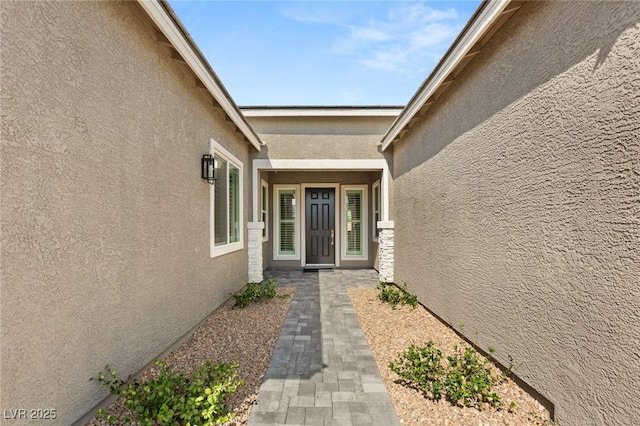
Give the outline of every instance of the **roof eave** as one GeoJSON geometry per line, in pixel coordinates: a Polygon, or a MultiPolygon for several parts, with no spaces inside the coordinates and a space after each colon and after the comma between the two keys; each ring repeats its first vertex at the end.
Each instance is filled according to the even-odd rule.
{"type": "Polygon", "coordinates": [[[404,106],[395,106],[390,106],[241,106],[239,107],[244,116],[248,118],[259,117],[387,117],[385,116],[397,117],[404,106]]]}
{"type": "Polygon", "coordinates": [[[144,11],[195,75],[246,138],[259,152],[263,143],[248,123],[241,112],[209,64],[190,37],[169,5],[164,0],[138,0],[138,3],[144,11]]]}
{"type": "Polygon", "coordinates": [[[434,102],[430,98],[435,94],[437,90],[447,85],[453,81],[454,71],[461,66],[466,66],[465,60],[479,52],[479,43],[482,39],[485,43],[496,23],[508,13],[513,14],[521,6],[522,2],[509,0],[484,0],[455,41],[426,80],[422,84],[385,134],[379,144],[383,152],[396,141],[401,132],[406,129],[422,108],[428,103],[434,102]],[[509,7],[510,3],[515,3],[517,7],[509,7]]]}

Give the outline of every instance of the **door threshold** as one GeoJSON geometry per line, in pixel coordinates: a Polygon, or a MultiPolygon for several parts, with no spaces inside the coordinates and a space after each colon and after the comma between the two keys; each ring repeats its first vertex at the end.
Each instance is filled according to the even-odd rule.
{"type": "Polygon", "coordinates": [[[327,270],[331,270],[335,269],[335,265],[333,264],[308,264],[303,267],[304,271],[312,271],[327,270]]]}

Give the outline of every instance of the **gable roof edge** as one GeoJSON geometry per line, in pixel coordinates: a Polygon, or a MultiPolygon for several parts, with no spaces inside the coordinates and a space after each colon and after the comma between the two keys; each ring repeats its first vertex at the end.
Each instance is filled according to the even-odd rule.
{"type": "Polygon", "coordinates": [[[512,0],[483,0],[482,4],[478,9],[433,71],[416,92],[383,137],[380,143],[382,152],[388,149],[419,112],[429,99],[447,81],[449,77],[468,55],[473,47],[488,34],[493,26],[505,12],[512,0]]]}
{"type": "Polygon", "coordinates": [[[138,0],[138,4],[167,39],[196,76],[219,104],[231,120],[235,124],[253,147],[260,151],[263,143],[249,124],[207,61],[173,12],[169,5],[162,0],[138,0]]]}

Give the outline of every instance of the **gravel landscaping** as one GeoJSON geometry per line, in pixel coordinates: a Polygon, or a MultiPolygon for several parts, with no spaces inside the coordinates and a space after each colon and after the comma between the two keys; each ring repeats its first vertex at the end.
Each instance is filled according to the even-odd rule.
{"type": "MultiPolygon", "coordinates": [[[[229,426],[246,424],[251,407],[255,401],[261,383],[270,361],[272,352],[290,306],[293,297],[277,298],[254,301],[242,309],[233,308],[234,302],[233,297],[217,309],[204,321],[191,337],[165,359],[167,365],[177,371],[193,372],[198,366],[207,360],[217,363],[239,363],[238,375],[245,383],[228,399],[228,406],[235,415],[229,426]]],[[[136,424],[122,420],[127,416],[133,417],[124,405],[124,401],[120,399],[108,408],[109,413],[117,417],[116,425],[136,424]]],[[[293,295],[295,288],[277,288],[277,295],[293,295]]],[[[93,419],[88,425],[109,425],[106,420],[93,419]]],[[[143,378],[153,374],[155,367],[143,373],[143,378]]]]}
{"type": "MultiPolygon", "coordinates": [[[[481,410],[452,405],[444,399],[435,402],[425,398],[420,392],[397,383],[398,376],[388,368],[388,364],[412,344],[423,345],[431,339],[446,355],[452,353],[454,345],[465,345],[464,340],[420,305],[415,310],[408,306],[399,306],[395,309],[379,300],[375,289],[351,288],[348,292],[365,335],[368,341],[398,417],[403,425],[551,425],[549,414],[544,407],[509,379],[500,384],[495,390],[504,403],[505,409],[486,408],[481,410]],[[515,403],[515,408],[509,409],[511,401],[515,403]]],[[[292,297],[276,298],[253,302],[243,309],[233,309],[234,300],[230,299],[207,318],[188,340],[165,359],[167,365],[177,371],[193,372],[203,361],[239,363],[238,374],[245,384],[229,398],[228,405],[235,416],[228,426],[246,425],[249,415],[270,360],[272,352],[291,303],[292,297]]],[[[117,416],[116,424],[125,425],[124,417],[131,415],[120,400],[108,407],[109,413],[117,416]]],[[[292,288],[277,288],[278,295],[292,295],[296,290],[292,288]]],[[[108,425],[105,420],[93,419],[88,425],[108,425]]],[[[143,378],[155,374],[153,367],[142,374],[143,378]]]]}
{"type": "Polygon", "coordinates": [[[501,410],[486,408],[482,411],[472,408],[453,406],[447,401],[443,399],[437,402],[427,399],[418,391],[396,383],[398,376],[388,368],[388,364],[398,358],[398,354],[404,351],[412,344],[423,346],[431,339],[446,355],[452,354],[454,345],[465,345],[464,341],[452,330],[420,305],[415,310],[408,306],[399,306],[395,309],[379,300],[375,289],[350,288],[349,294],[364,332],[366,336],[398,416],[403,425],[460,425],[550,425],[549,414],[547,410],[509,378],[494,389],[501,398],[506,408],[501,410]],[[515,408],[508,410],[511,401],[515,403],[515,408]]]}

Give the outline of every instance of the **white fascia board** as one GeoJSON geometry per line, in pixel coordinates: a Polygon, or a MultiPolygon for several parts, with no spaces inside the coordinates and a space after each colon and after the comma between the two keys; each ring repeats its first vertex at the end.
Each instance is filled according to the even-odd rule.
{"type": "Polygon", "coordinates": [[[389,116],[398,116],[403,109],[390,107],[386,108],[329,108],[325,109],[314,107],[304,108],[306,107],[294,108],[253,108],[249,107],[247,108],[239,107],[245,117],[340,117],[366,117],[389,116]]]}
{"type": "Polygon", "coordinates": [[[393,142],[398,135],[408,124],[430,97],[440,86],[462,61],[470,50],[484,35],[501,15],[512,0],[490,0],[475,20],[471,24],[466,32],[449,53],[441,62],[436,72],[427,79],[383,137],[381,143],[381,148],[384,152],[393,142]]]}
{"type": "Polygon", "coordinates": [[[260,152],[262,143],[253,130],[245,120],[242,114],[235,104],[216,80],[208,68],[202,61],[189,42],[184,36],[162,5],[156,0],[138,0],[139,4],[145,12],[158,28],[165,36],[191,69],[221,106],[233,122],[256,149],[260,152]]]}
{"type": "Polygon", "coordinates": [[[352,170],[368,171],[381,170],[387,167],[387,162],[383,159],[255,159],[252,164],[259,169],[278,170],[297,170],[301,171],[312,170],[324,170],[331,171],[352,170]]]}

